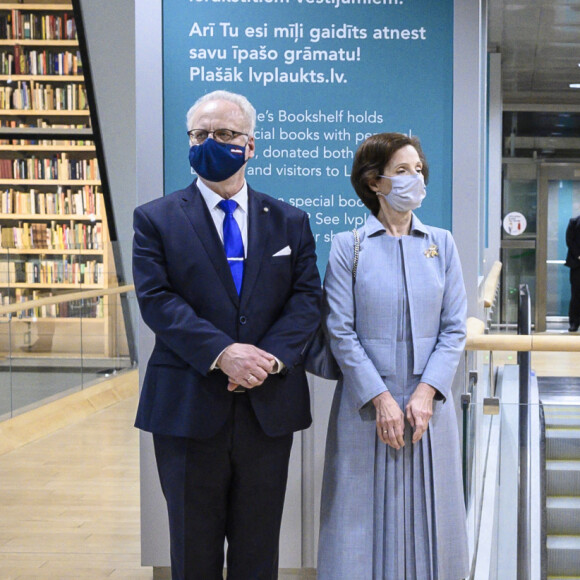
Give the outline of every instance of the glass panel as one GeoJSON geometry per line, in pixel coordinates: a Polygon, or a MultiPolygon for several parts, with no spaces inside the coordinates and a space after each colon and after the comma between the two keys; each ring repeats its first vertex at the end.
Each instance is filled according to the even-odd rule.
{"type": "Polygon", "coordinates": [[[9,350],[7,337],[10,331],[10,323],[8,315],[0,316],[0,421],[10,417],[13,406],[12,401],[11,374],[11,359],[9,355],[9,350]]]}
{"type": "Polygon", "coordinates": [[[71,322],[56,318],[38,316],[31,310],[22,312],[22,316],[13,317],[10,324],[11,328],[10,344],[12,397],[12,411],[20,413],[49,402],[60,396],[79,390],[83,382],[80,345],[78,338],[80,331],[80,321],[71,322]]]}
{"type": "Polygon", "coordinates": [[[502,228],[502,239],[518,239],[534,237],[537,230],[537,184],[536,180],[529,180],[505,179],[503,186],[503,212],[502,219],[512,212],[516,212],[520,213],[525,217],[526,223],[525,230],[520,234],[516,235],[512,235],[502,228]]]}
{"type": "Polygon", "coordinates": [[[468,369],[476,367],[484,373],[471,391],[474,403],[468,414],[468,436],[464,438],[471,461],[468,465],[470,482],[468,497],[468,513],[470,545],[474,551],[473,578],[510,578],[541,579],[546,572],[548,578],[578,577],[578,561],[574,546],[580,530],[576,509],[580,492],[577,464],[580,457],[578,438],[580,415],[578,371],[574,364],[576,353],[533,353],[529,403],[522,405],[519,399],[519,367],[507,362],[515,360],[511,353],[495,352],[492,362],[499,365],[501,373],[496,392],[500,401],[498,415],[487,415],[479,391],[486,388],[488,356],[481,353],[469,353],[468,369]],[[520,423],[523,419],[528,422],[529,434],[524,445],[520,440],[520,423]],[[521,487],[521,473],[528,475],[525,487],[521,487]],[[545,428],[545,443],[541,444],[545,428]]]}
{"type": "Polygon", "coordinates": [[[565,236],[569,219],[580,213],[580,182],[568,180],[552,180],[548,182],[547,276],[546,310],[547,316],[558,317],[567,317],[570,297],[569,269],[565,266],[565,262],[567,250],[565,236]]]}
{"type": "Polygon", "coordinates": [[[472,403],[468,415],[467,437],[463,440],[467,445],[468,463],[468,530],[471,554],[474,558],[473,577],[490,578],[540,578],[543,539],[542,535],[542,490],[541,486],[543,463],[540,452],[541,416],[536,394],[532,388],[531,402],[523,407],[519,402],[519,367],[514,364],[503,364],[509,357],[501,356],[508,353],[495,353],[500,367],[496,392],[500,405],[489,405],[490,387],[490,365],[495,365],[488,353],[469,353],[470,366],[476,365],[480,370],[479,380],[472,390],[472,403]],[[525,518],[520,516],[520,472],[518,465],[529,474],[529,495],[524,496],[529,507],[529,526],[524,529],[525,518]],[[525,417],[531,430],[528,450],[520,449],[519,422],[525,417]],[[518,561],[518,538],[527,537],[524,561],[518,561]],[[496,408],[497,414],[488,413],[496,408]],[[527,461],[522,462],[520,452],[527,461]]]}
{"type": "Polygon", "coordinates": [[[535,270],[536,252],[535,248],[502,248],[503,275],[502,292],[502,305],[501,320],[503,324],[513,325],[517,325],[518,307],[518,293],[520,284],[527,284],[529,288],[531,300],[531,319],[534,320],[535,314],[535,295],[536,291],[535,278],[535,270]]]}
{"type": "Polygon", "coordinates": [[[128,295],[114,296],[110,297],[111,307],[111,329],[110,334],[112,343],[111,348],[111,366],[118,371],[133,367],[136,363],[135,345],[133,339],[133,332],[138,322],[138,309],[134,292],[128,295]]]}
{"type": "MultiPolygon", "coordinates": [[[[485,352],[469,352],[468,357],[468,370],[477,371],[477,382],[473,381],[466,386],[467,392],[470,396],[470,404],[463,408],[463,420],[459,423],[462,427],[463,472],[470,557],[474,554],[477,544],[477,535],[481,516],[482,478],[484,467],[481,463],[486,454],[482,446],[487,438],[482,434],[482,400],[489,387],[488,382],[489,375],[485,361],[485,352]]],[[[469,381],[469,372],[465,379],[469,381]]]]}
{"type": "Polygon", "coordinates": [[[35,274],[33,268],[26,268],[20,273],[21,251],[4,251],[0,256],[0,292],[2,306],[9,308],[27,302],[27,307],[17,311],[0,313],[0,421],[101,381],[125,369],[132,368],[136,359],[132,336],[137,310],[134,296],[108,294],[117,284],[111,248],[106,247],[87,253],[86,247],[78,251],[70,250],[56,259],[50,253],[28,252],[27,259],[39,260],[39,271],[35,274]],[[104,254],[110,257],[103,260],[110,265],[109,271],[90,263],[96,255],[102,260],[104,254]],[[59,277],[72,265],[74,280],[64,281],[59,277]],[[72,293],[77,294],[74,300],[62,300],[72,293]],[[86,297],[78,295],[79,291],[91,293],[86,297]]]}

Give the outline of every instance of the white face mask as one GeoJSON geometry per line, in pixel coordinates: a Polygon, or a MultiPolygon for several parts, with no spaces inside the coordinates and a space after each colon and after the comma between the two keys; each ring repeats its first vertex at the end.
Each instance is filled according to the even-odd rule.
{"type": "Polygon", "coordinates": [[[399,212],[405,212],[414,210],[420,207],[422,200],[426,197],[426,192],[423,175],[421,174],[409,175],[388,176],[380,175],[379,177],[391,180],[392,188],[390,194],[385,194],[378,192],[379,195],[383,196],[393,209],[399,212]]]}

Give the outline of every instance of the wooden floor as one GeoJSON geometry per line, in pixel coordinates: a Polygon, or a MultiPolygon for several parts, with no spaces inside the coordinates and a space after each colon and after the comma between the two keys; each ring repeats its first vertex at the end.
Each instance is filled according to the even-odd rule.
{"type": "MultiPolygon", "coordinates": [[[[532,370],[539,376],[580,377],[580,353],[576,352],[533,352],[531,364],[532,370]]],[[[494,353],[493,358],[494,366],[506,364],[517,364],[517,353],[513,352],[508,352],[500,351],[494,353]]]]}
{"type": "MultiPolygon", "coordinates": [[[[47,436],[0,455],[0,580],[84,579],[113,579],[152,580],[152,569],[140,567],[138,431],[132,426],[138,397],[133,394],[47,436]]],[[[580,353],[534,353],[532,367],[539,376],[580,376],[580,353]]],[[[494,364],[516,363],[515,353],[495,353],[494,364]]]]}
{"type": "Polygon", "coordinates": [[[114,404],[52,434],[0,456],[0,580],[83,579],[116,579],[149,580],[153,577],[152,569],[140,567],[139,465],[138,431],[132,427],[137,401],[136,395],[114,404]]]}
{"type": "MultiPolygon", "coordinates": [[[[533,371],[539,376],[570,377],[580,377],[580,352],[532,352],[531,365],[533,371]]],[[[493,357],[495,366],[505,364],[517,364],[517,353],[513,352],[498,351],[494,353],[493,357]]],[[[552,328],[546,332],[541,334],[556,336],[572,336],[567,331],[567,322],[552,324],[552,328]]]]}

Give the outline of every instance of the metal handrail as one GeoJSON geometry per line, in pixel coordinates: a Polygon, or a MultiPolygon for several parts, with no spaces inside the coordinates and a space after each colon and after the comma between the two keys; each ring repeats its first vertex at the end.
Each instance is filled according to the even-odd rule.
{"type": "MultiPolygon", "coordinates": [[[[518,562],[518,580],[528,580],[530,576],[531,507],[531,466],[529,454],[531,447],[531,420],[529,403],[531,399],[531,351],[520,351],[517,356],[519,371],[519,451],[518,520],[517,548],[518,562]]],[[[519,289],[518,316],[518,335],[531,335],[531,305],[529,291],[527,284],[520,284],[519,289]]]]}

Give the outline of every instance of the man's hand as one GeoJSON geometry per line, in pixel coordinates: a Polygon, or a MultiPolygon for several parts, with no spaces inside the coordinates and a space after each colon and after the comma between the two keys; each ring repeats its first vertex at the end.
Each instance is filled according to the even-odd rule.
{"type": "Polygon", "coordinates": [[[274,356],[263,350],[250,344],[234,343],[226,348],[217,360],[217,365],[229,378],[228,390],[233,391],[239,385],[249,389],[261,385],[267,377],[269,373],[273,371],[276,360],[274,356]]]}
{"type": "Polygon", "coordinates": [[[421,382],[417,386],[410,399],[406,407],[406,416],[414,431],[412,442],[415,443],[420,440],[422,436],[427,429],[429,421],[433,413],[433,398],[436,393],[436,389],[426,383],[421,382]]]}

